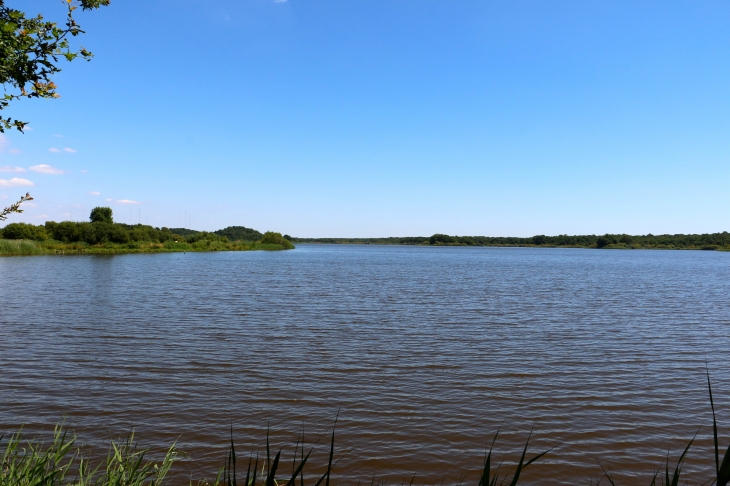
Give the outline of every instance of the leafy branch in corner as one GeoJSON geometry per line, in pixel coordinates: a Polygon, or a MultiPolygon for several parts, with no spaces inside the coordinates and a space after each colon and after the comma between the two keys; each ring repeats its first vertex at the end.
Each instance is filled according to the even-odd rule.
{"type": "Polygon", "coordinates": [[[12,213],[21,213],[25,210],[20,209],[20,205],[24,202],[29,201],[34,199],[27,192],[26,195],[22,197],[19,201],[12,205],[2,210],[0,214],[0,221],[5,221],[8,215],[12,213]]]}
{"type": "MultiPolygon", "coordinates": [[[[27,17],[24,12],[5,6],[5,0],[0,0],[0,80],[5,92],[0,98],[0,110],[5,109],[11,101],[23,98],[57,98],[56,85],[51,78],[62,70],[57,66],[61,58],[70,62],[80,57],[88,61],[94,55],[81,46],[77,52],[70,47],[69,39],[85,33],[74,18],[74,13],[79,7],[83,10],[89,10],[108,5],[111,0],[65,0],[67,11],[65,26],[60,26],[55,22],[48,21],[40,14],[34,17],[27,17]]],[[[15,128],[22,132],[27,122],[0,116],[0,133],[15,128]]]]}

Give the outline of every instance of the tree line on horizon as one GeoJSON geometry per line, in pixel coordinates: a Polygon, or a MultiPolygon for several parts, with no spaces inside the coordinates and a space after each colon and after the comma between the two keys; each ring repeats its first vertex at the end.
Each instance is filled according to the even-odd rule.
{"type": "Polygon", "coordinates": [[[596,235],[560,235],[554,236],[538,235],[531,237],[454,236],[443,234],[435,234],[429,237],[343,238],[292,238],[291,241],[298,243],[364,244],[426,245],[431,246],[518,246],[598,248],[635,248],[700,249],[711,250],[730,249],[730,232],[708,234],[642,235],[614,234],[596,235]]]}

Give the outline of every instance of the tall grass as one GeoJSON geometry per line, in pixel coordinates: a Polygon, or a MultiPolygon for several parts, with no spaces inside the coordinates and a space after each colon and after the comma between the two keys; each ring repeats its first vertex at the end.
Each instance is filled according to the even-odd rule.
{"type": "Polygon", "coordinates": [[[275,243],[248,242],[242,241],[229,242],[221,241],[201,240],[193,243],[169,241],[164,243],[132,242],[123,244],[111,243],[92,245],[83,242],[69,243],[63,243],[51,240],[40,242],[29,240],[14,240],[0,239],[0,256],[52,254],[101,254],[134,253],[185,252],[243,251],[254,250],[268,250],[272,251],[293,248],[291,244],[285,246],[275,243]]]}
{"type": "Polygon", "coordinates": [[[138,448],[132,432],[123,442],[112,441],[106,460],[94,466],[80,454],[80,450],[74,447],[76,436],[69,436],[67,429],[61,425],[56,425],[50,445],[45,446],[44,440],[35,438],[25,441],[21,430],[5,440],[0,436],[0,447],[5,446],[0,461],[0,486],[144,486],[161,486],[174,462],[178,454],[173,444],[160,462],[144,461],[147,450],[138,448]]]}
{"type": "MultiPolygon", "coordinates": [[[[85,459],[78,448],[74,448],[76,437],[69,435],[65,427],[58,425],[48,446],[40,439],[23,440],[22,430],[5,440],[0,436],[0,486],[161,486],[175,483],[167,476],[179,454],[174,443],[158,462],[146,460],[147,449],[139,449],[132,433],[123,442],[112,441],[107,458],[95,466],[85,459]]],[[[324,472],[313,476],[304,473],[314,446],[305,453],[304,441],[297,440],[290,474],[282,472],[282,449],[273,456],[267,434],[265,458],[249,456],[244,475],[238,464],[232,429],[229,449],[214,481],[198,481],[198,486],[305,486],[329,486],[333,476],[335,444],[335,428],[333,427],[329,447],[328,459],[324,472]]],[[[499,434],[498,430],[486,452],[477,486],[517,486],[525,469],[551,451],[543,451],[528,459],[529,435],[517,464],[511,472],[501,473],[502,463],[494,465],[493,452],[499,434]]],[[[689,483],[682,471],[684,461],[693,443],[694,437],[687,445],[674,465],[670,467],[669,457],[648,482],[649,486],[677,486],[689,483]]],[[[712,409],[715,465],[712,484],[718,486],[727,486],[730,481],[730,446],[720,461],[717,425],[709,373],[707,374],[710,403],[712,409]]],[[[604,475],[600,482],[605,480],[613,486],[617,485],[611,472],[603,469],[604,475]]]]}
{"type": "Polygon", "coordinates": [[[45,253],[43,249],[35,242],[30,240],[12,240],[0,239],[0,255],[36,255],[45,253]]]}

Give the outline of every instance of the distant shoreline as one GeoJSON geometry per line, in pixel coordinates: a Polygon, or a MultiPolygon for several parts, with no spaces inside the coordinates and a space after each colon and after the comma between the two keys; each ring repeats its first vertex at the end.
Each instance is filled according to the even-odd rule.
{"type": "Polygon", "coordinates": [[[730,251],[730,232],[708,234],[646,235],[609,234],[603,235],[567,235],[551,236],[539,235],[527,238],[515,237],[455,236],[436,234],[429,237],[346,238],[291,238],[292,243],[315,244],[355,244],[378,245],[419,246],[464,246],[517,247],[619,249],[708,250],[730,251]]]}
{"type": "MultiPolygon", "coordinates": [[[[434,248],[515,248],[532,248],[555,249],[580,249],[593,250],[597,249],[596,247],[584,246],[569,246],[565,245],[561,246],[551,245],[451,245],[426,245],[387,243],[371,243],[349,242],[327,242],[297,241],[298,244],[305,245],[332,245],[353,246],[357,245],[364,246],[386,246],[409,247],[434,248]]],[[[730,250],[730,248],[715,248],[681,247],[683,248],[658,246],[659,247],[634,247],[614,245],[599,249],[614,250],[672,250],[676,251],[681,250],[692,251],[705,250],[725,252],[730,250]]]]}

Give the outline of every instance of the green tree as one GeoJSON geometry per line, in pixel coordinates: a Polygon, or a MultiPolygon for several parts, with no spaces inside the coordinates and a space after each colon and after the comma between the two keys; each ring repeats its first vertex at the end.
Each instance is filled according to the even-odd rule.
{"type": "Polygon", "coordinates": [[[113,213],[111,208],[107,207],[96,207],[91,210],[90,216],[90,221],[93,223],[113,223],[113,213]]]}
{"type": "Polygon", "coordinates": [[[596,242],[597,249],[598,248],[603,248],[611,244],[613,244],[613,241],[608,234],[603,236],[599,237],[596,242]]]}
{"type": "Polygon", "coordinates": [[[430,245],[446,245],[456,243],[457,241],[455,237],[443,234],[435,234],[430,237],[429,242],[430,245]]]}
{"type": "MultiPolygon", "coordinates": [[[[69,39],[85,33],[74,18],[74,13],[79,7],[86,11],[108,5],[111,0],[66,0],[67,15],[65,25],[60,26],[55,22],[48,21],[40,14],[28,18],[24,12],[5,6],[5,0],[0,0],[0,80],[5,91],[4,96],[0,97],[0,110],[5,110],[11,101],[22,98],[57,98],[56,85],[51,78],[61,70],[59,64],[60,58],[70,62],[79,57],[89,61],[93,54],[81,46],[76,52],[71,46],[69,39]]],[[[22,132],[27,122],[0,116],[0,132],[14,128],[22,132]]]]}
{"type": "Polygon", "coordinates": [[[230,226],[220,230],[215,231],[216,234],[227,237],[231,241],[245,240],[246,241],[258,241],[263,235],[259,231],[249,228],[241,226],[230,226]]]}

